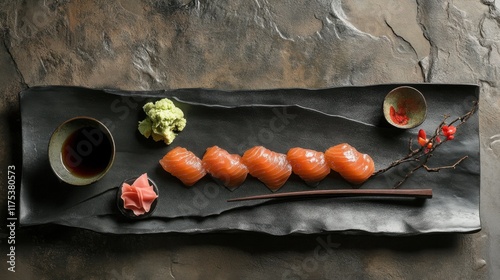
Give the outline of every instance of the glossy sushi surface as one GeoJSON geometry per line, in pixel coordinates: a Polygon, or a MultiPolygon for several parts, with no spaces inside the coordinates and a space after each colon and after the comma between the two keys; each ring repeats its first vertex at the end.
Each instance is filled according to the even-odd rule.
{"type": "Polygon", "coordinates": [[[192,186],[207,174],[205,168],[203,167],[202,160],[193,153],[184,148],[180,147],[176,147],[167,153],[159,162],[163,169],[171,174],[181,180],[184,185],[188,186],[192,186]]]}
{"type": "Polygon", "coordinates": [[[286,155],[272,151],[262,146],[256,146],[249,149],[242,155],[242,161],[248,168],[250,174],[258,179],[266,185],[271,191],[276,191],[284,185],[291,174],[292,168],[286,157],[286,155]]]}
{"type": "Polygon", "coordinates": [[[235,154],[231,154],[225,150],[217,146],[206,148],[206,151],[202,159],[203,166],[210,175],[216,180],[220,182],[225,186],[231,189],[233,189],[241,185],[246,179],[248,172],[248,168],[243,164],[239,155],[235,154]]]}
{"type": "Polygon", "coordinates": [[[346,143],[340,144],[330,148],[325,151],[325,158],[327,163],[331,169],[339,173],[344,179],[353,184],[361,184],[371,177],[375,168],[373,160],[369,155],[360,153],[353,147],[346,143]]]}
{"type": "Polygon", "coordinates": [[[290,163],[292,167],[292,171],[308,184],[311,185],[315,185],[326,177],[330,172],[330,168],[326,162],[325,157],[323,152],[297,147],[290,149],[287,154],[287,159],[290,163]]]}

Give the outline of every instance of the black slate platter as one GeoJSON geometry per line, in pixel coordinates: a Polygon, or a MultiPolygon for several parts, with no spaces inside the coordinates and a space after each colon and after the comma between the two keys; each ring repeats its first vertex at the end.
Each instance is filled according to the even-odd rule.
{"type": "MultiPolygon", "coordinates": [[[[396,199],[336,198],[280,202],[262,200],[258,201],[226,202],[231,198],[270,193],[263,184],[250,176],[241,187],[231,191],[219,186],[207,176],[191,188],[184,187],[179,180],[164,171],[158,163],[162,156],[176,146],[182,146],[202,157],[206,148],[217,145],[233,153],[241,154],[251,146],[260,145],[285,154],[289,148],[298,146],[322,151],[343,141],[372,156],[377,169],[406,154],[408,139],[415,138],[419,128],[432,132],[447,113],[453,118],[467,112],[479,97],[479,87],[471,85],[412,84],[424,94],[428,105],[428,118],[418,129],[400,130],[390,127],[383,118],[381,106],[384,96],[392,89],[401,85],[381,85],[362,87],[345,87],[316,90],[294,89],[232,92],[196,89],[136,92],[116,90],[101,90],[73,87],[34,87],[20,93],[21,105],[23,152],[20,221],[22,225],[53,223],[118,234],[172,232],[252,231],[278,235],[332,231],[358,231],[386,234],[414,234],[436,232],[473,232],[480,229],[479,212],[480,172],[478,122],[477,114],[458,130],[455,140],[444,144],[431,160],[433,166],[449,165],[466,154],[470,157],[455,169],[432,174],[419,169],[401,188],[433,188],[434,198],[430,200],[396,199]],[[47,144],[53,130],[66,119],[82,115],[94,117],[107,124],[115,139],[117,152],[115,162],[109,173],[97,183],[83,187],[70,186],[58,181],[51,171],[47,156],[47,144]],[[145,138],[137,132],[137,122],[145,117],[141,105],[165,97],[171,98],[185,113],[188,123],[171,146],[145,138]],[[117,186],[126,178],[137,176],[146,172],[157,183],[160,194],[157,209],[150,218],[138,221],[122,217],[115,205],[117,186]]],[[[360,187],[369,189],[389,188],[403,176],[408,168],[402,168],[374,177],[360,187]]],[[[353,187],[333,173],[314,189],[344,189],[353,187]]],[[[293,174],[279,192],[299,191],[313,189],[293,174]]]]}

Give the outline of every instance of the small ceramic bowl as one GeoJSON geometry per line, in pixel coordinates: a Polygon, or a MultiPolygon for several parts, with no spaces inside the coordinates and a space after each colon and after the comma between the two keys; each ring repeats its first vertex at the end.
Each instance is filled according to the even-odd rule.
{"type": "MultiPolygon", "coordinates": [[[[117,196],[116,198],[117,206],[120,212],[126,217],[135,220],[144,219],[149,217],[155,212],[159,197],[155,199],[153,203],[151,205],[150,211],[142,215],[138,216],[134,214],[132,210],[124,208],[124,202],[122,198],[121,199],[122,191],[122,187],[123,183],[128,183],[126,184],[132,185],[134,182],[138,177],[135,177],[124,180],[118,187],[117,196]]],[[[157,186],[155,182],[149,178],[148,179],[149,183],[153,188],[153,189],[158,196],[159,196],[159,191],[157,186]]]]}
{"type": "Polygon", "coordinates": [[[416,127],[423,123],[426,118],[427,108],[426,100],[420,91],[412,87],[406,86],[401,86],[390,91],[385,98],[383,104],[383,112],[386,120],[392,125],[401,129],[408,129],[416,127]]]}
{"type": "Polygon", "coordinates": [[[58,126],[52,134],[49,141],[48,154],[50,165],[56,176],[61,180],[71,185],[80,186],[88,185],[97,181],[107,174],[113,164],[115,156],[115,143],[111,133],[105,125],[96,119],[82,116],[69,119],[58,126]]]}

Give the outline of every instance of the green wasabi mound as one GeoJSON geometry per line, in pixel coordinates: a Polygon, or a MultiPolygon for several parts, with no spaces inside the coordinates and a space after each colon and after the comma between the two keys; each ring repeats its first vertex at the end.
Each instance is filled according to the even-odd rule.
{"type": "Polygon", "coordinates": [[[139,122],[138,127],[139,132],[147,138],[152,136],[153,140],[158,141],[163,140],[168,146],[172,143],[178,132],[182,131],[186,125],[186,120],[182,111],[182,110],[175,106],[173,102],[167,98],[165,98],[154,102],[156,103],[149,102],[144,105],[143,109],[147,116],[145,119],[139,122]]]}

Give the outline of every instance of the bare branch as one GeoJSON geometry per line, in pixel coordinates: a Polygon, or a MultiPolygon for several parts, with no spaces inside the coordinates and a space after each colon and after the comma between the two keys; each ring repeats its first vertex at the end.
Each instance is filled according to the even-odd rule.
{"type": "Polygon", "coordinates": [[[423,169],[424,167],[426,171],[431,172],[438,172],[443,169],[454,169],[463,161],[467,158],[469,157],[467,156],[465,156],[461,158],[452,165],[447,166],[443,166],[439,167],[431,168],[426,165],[423,165],[423,169]]]}

